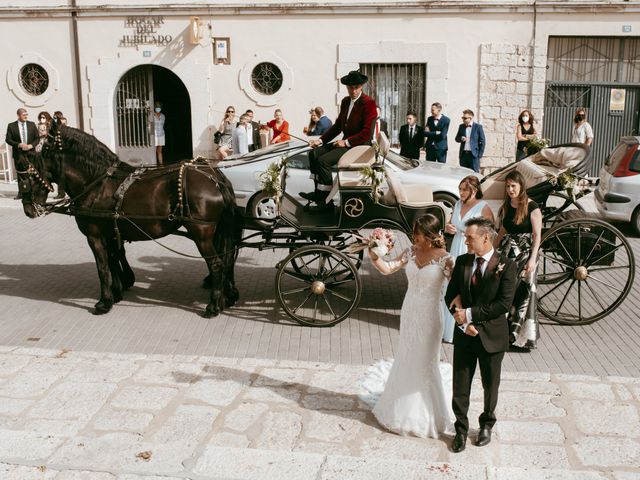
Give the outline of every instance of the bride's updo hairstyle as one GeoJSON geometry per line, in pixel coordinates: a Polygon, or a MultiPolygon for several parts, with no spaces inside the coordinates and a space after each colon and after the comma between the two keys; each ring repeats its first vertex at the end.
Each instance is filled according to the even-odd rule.
{"type": "Polygon", "coordinates": [[[425,214],[416,220],[413,226],[413,233],[422,233],[430,242],[432,248],[444,248],[446,244],[441,227],[440,221],[433,214],[425,214]]]}

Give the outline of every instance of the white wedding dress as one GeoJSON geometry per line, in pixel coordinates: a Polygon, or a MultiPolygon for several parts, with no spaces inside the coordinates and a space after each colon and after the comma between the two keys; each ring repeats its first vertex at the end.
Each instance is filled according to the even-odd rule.
{"type": "Polygon", "coordinates": [[[414,256],[409,249],[404,255],[402,261],[388,263],[394,271],[405,266],[409,286],[400,313],[400,336],[395,360],[381,360],[370,368],[363,382],[360,397],[364,402],[374,407],[373,412],[379,423],[389,430],[402,435],[412,435],[424,438],[437,438],[439,433],[453,433],[454,416],[451,407],[452,385],[452,368],[450,364],[439,363],[443,323],[440,306],[445,278],[449,276],[452,268],[452,257],[448,255],[421,268],[416,263],[414,256]]]}

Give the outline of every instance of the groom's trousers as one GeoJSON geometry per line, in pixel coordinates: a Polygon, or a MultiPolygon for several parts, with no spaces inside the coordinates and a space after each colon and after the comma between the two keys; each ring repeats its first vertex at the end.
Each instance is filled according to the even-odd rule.
{"type": "Polygon", "coordinates": [[[469,338],[463,343],[454,345],[453,372],[453,391],[452,406],[456,419],[455,426],[456,432],[466,435],[469,429],[468,412],[471,387],[477,364],[479,364],[484,394],[484,409],[479,418],[480,427],[492,428],[496,421],[495,410],[497,404],[502,362],[505,352],[488,353],[484,348],[479,336],[469,338]]]}

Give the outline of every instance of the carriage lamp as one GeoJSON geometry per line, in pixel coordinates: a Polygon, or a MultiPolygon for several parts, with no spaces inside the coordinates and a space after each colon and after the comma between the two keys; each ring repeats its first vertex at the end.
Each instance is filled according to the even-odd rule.
{"type": "Polygon", "coordinates": [[[199,17],[194,16],[190,17],[190,44],[199,44],[201,40],[202,36],[202,23],[199,18],[199,17]]]}

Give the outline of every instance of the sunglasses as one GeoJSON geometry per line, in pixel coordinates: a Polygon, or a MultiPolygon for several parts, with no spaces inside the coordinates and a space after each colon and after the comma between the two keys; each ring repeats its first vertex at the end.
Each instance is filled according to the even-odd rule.
{"type": "Polygon", "coordinates": [[[463,120],[470,119],[474,118],[472,117],[462,117],[463,120]]]}
{"type": "Polygon", "coordinates": [[[227,110],[226,113],[235,113],[235,111],[231,110],[227,110]]]}

